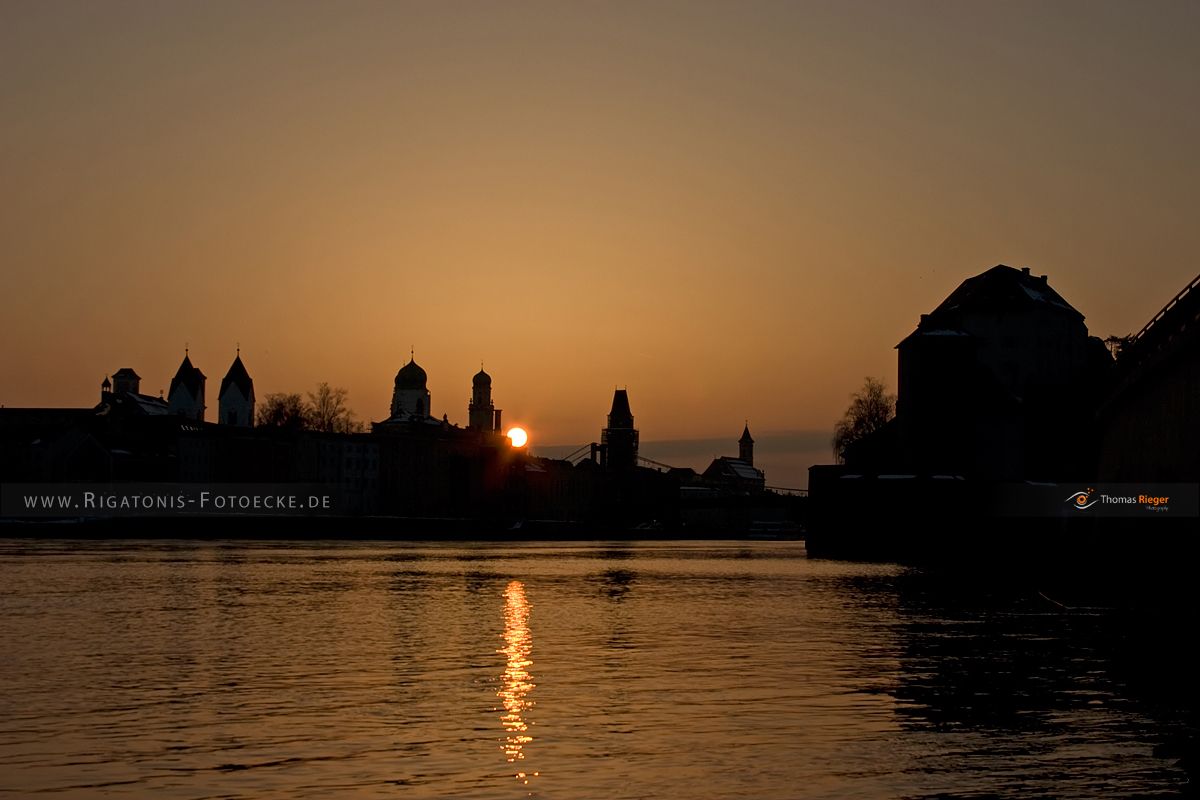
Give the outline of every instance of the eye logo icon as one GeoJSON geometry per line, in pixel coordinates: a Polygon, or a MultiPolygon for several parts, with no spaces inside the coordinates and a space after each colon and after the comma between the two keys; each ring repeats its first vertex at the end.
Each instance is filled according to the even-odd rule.
{"type": "Polygon", "coordinates": [[[1098,502],[1098,500],[1092,500],[1091,496],[1094,491],[1091,487],[1084,491],[1074,492],[1064,501],[1070,503],[1077,510],[1085,510],[1098,502]]]}

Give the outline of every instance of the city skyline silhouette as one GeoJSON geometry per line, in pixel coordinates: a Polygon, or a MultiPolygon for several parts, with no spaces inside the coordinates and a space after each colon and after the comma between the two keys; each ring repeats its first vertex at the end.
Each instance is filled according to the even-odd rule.
{"type": "Polygon", "coordinates": [[[1,331],[0,402],[7,406],[75,406],[107,372],[131,364],[164,390],[185,343],[209,372],[223,369],[238,343],[262,388],[305,392],[321,381],[345,388],[360,420],[382,417],[394,371],[415,345],[440,413],[454,417],[470,391],[464,382],[482,358],[540,445],[588,442],[614,384],[631,387],[648,441],[720,439],[750,417],[756,432],[806,437],[829,431],[866,375],[896,386],[893,345],[961,280],[999,262],[1048,274],[1098,336],[1131,334],[1194,274],[1197,108],[1194,5],[1161,3],[1148,10],[1115,3],[896,7],[870,4],[613,9],[601,16],[547,4],[416,11],[400,5],[362,11],[265,3],[232,15],[197,5],[163,10],[136,4],[6,6],[0,33],[7,85],[1,165],[5,175],[1,331]]]}
{"type": "Polygon", "coordinates": [[[863,0],[571,2],[0,0],[0,643],[0,786],[18,795],[259,798],[410,794],[421,797],[998,799],[1195,796],[1200,722],[1188,632],[1200,623],[1195,591],[1200,505],[1200,157],[1200,3],[1195,0],[863,0]]]}

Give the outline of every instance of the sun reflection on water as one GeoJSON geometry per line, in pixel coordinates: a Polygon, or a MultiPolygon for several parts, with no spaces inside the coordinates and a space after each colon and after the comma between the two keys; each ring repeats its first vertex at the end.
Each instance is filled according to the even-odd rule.
{"type": "MultiPolygon", "coordinates": [[[[501,721],[506,734],[502,746],[508,763],[515,763],[526,758],[525,747],[534,738],[528,734],[530,723],[525,716],[535,703],[526,696],[536,687],[528,670],[531,665],[532,638],[528,623],[530,608],[522,582],[511,581],[505,589],[505,616],[504,648],[498,651],[506,656],[507,661],[498,695],[502,700],[504,711],[501,721]]],[[[514,776],[527,784],[530,778],[539,774],[519,771],[514,776]]]]}

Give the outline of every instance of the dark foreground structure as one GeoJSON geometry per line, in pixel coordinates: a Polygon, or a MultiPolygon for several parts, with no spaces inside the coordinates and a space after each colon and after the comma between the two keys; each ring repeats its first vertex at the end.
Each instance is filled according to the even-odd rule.
{"type": "Polygon", "coordinates": [[[922,315],[916,330],[897,346],[899,381],[896,415],[884,428],[847,449],[843,464],[811,467],[809,552],[819,555],[916,561],[1010,559],[1094,573],[1104,562],[1137,560],[1160,564],[1178,555],[1192,558],[1200,456],[1200,277],[1190,283],[1136,335],[1114,343],[1115,359],[1100,339],[1089,335],[1082,316],[1040,276],[1001,265],[965,281],[929,314],[922,315]]]}

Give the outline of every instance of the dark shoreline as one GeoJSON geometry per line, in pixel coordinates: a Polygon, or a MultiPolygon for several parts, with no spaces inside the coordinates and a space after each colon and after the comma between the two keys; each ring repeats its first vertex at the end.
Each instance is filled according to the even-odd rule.
{"type": "Polygon", "coordinates": [[[804,541],[803,531],[672,528],[649,524],[630,526],[609,523],[548,520],[493,520],[464,518],[293,516],[295,517],[259,516],[197,516],[0,520],[0,538],[116,539],[121,538],[231,540],[302,540],[331,539],[393,541],[510,541],[667,540],[709,540],[804,541]]]}

